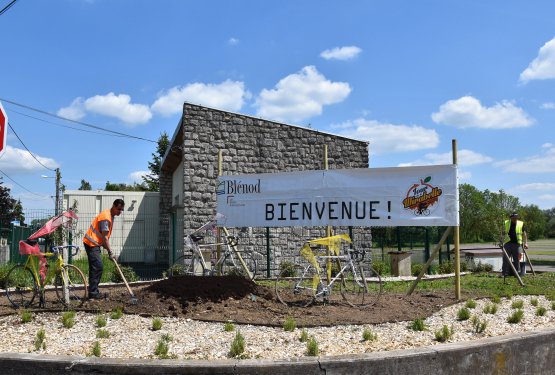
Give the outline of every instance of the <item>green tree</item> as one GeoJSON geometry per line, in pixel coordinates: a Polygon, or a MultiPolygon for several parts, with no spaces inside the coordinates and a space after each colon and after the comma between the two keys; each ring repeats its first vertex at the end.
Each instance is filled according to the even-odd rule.
{"type": "Polygon", "coordinates": [[[167,133],[163,132],[160,136],[157,142],[157,146],[156,153],[152,153],[152,161],[148,163],[148,167],[151,173],[141,177],[146,185],[148,191],[159,191],[159,178],[162,158],[163,158],[169,146],[170,142],[167,133]]]}
{"type": "Polygon", "coordinates": [[[546,224],[545,237],[550,238],[554,238],[555,236],[555,208],[551,208],[551,209],[544,210],[544,214],[546,215],[546,224]]]}
{"type": "Polygon", "coordinates": [[[10,228],[10,222],[14,220],[20,220],[22,217],[23,219],[21,203],[19,201],[19,206],[17,206],[18,202],[10,195],[10,189],[1,185],[3,185],[2,177],[0,177],[0,228],[10,228]]]}
{"type": "Polygon", "coordinates": [[[459,189],[460,227],[461,242],[478,242],[484,240],[483,224],[487,217],[486,205],[483,193],[473,186],[469,184],[460,184],[459,189]]]}
{"type": "Polygon", "coordinates": [[[88,191],[92,190],[91,184],[85,180],[83,178],[81,181],[81,186],[77,189],[79,190],[88,191]]]}
{"type": "Polygon", "coordinates": [[[131,185],[123,183],[112,183],[108,181],[107,180],[104,191],[148,191],[147,188],[144,184],[139,184],[135,183],[131,185]]]}
{"type": "Polygon", "coordinates": [[[525,223],[525,227],[528,237],[528,239],[533,241],[544,237],[546,232],[547,224],[547,216],[545,212],[541,210],[538,206],[534,205],[526,205],[520,210],[522,219],[525,223]]]}

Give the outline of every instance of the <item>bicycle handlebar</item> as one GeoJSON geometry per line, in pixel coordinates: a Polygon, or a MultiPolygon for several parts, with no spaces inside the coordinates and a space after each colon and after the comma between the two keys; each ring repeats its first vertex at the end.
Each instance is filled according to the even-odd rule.
{"type": "Polygon", "coordinates": [[[79,247],[75,245],[65,245],[63,246],[55,246],[51,247],[51,252],[55,254],[56,254],[63,251],[64,248],[66,248],[71,251],[72,248],[73,250],[74,248],[75,252],[69,254],[72,256],[73,256],[77,255],[79,251],[79,247]]]}

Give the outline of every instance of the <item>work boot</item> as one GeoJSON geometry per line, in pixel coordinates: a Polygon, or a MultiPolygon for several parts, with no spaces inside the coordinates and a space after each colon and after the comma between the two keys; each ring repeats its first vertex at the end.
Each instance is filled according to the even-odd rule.
{"type": "Polygon", "coordinates": [[[99,300],[106,299],[107,299],[108,295],[107,293],[96,293],[98,294],[89,295],[89,299],[99,300]]]}

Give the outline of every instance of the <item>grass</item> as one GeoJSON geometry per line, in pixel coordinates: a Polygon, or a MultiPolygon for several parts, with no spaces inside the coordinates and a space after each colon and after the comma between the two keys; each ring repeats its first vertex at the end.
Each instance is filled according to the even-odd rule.
{"type": "Polygon", "coordinates": [[[476,301],[472,299],[470,299],[466,301],[465,306],[465,307],[470,309],[474,309],[477,305],[476,301]]]}
{"type": "Polygon", "coordinates": [[[242,356],[245,350],[245,340],[243,336],[240,332],[241,331],[237,331],[235,336],[232,342],[229,353],[229,357],[233,358],[242,356]]]}
{"type": "Polygon", "coordinates": [[[33,317],[33,313],[27,310],[23,310],[20,315],[21,324],[22,323],[28,323],[32,321],[33,317]]]}
{"type": "Polygon", "coordinates": [[[523,310],[517,309],[507,318],[507,322],[511,324],[515,324],[520,323],[522,319],[524,314],[523,310]]]}
{"type": "Polygon", "coordinates": [[[471,314],[470,313],[469,309],[465,308],[462,308],[458,310],[457,315],[457,320],[462,321],[468,320],[469,319],[471,314]]]}
{"type": "Polygon", "coordinates": [[[497,304],[489,304],[484,307],[483,311],[485,314],[489,314],[493,315],[496,314],[498,309],[497,304]]]}
{"type": "Polygon", "coordinates": [[[163,324],[161,319],[159,318],[153,318],[152,323],[152,329],[153,331],[157,331],[161,329],[163,324]]]}
{"type": "Polygon", "coordinates": [[[110,332],[104,329],[98,329],[96,334],[96,338],[109,338],[110,336],[110,332]]]}
{"type": "Polygon", "coordinates": [[[536,298],[531,298],[530,302],[532,306],[537,307],[538,305],[538,299],[536,298]]]}
{"type": "Polygon", "coordinates": [[[302,342],[307,342],[309,338],[308,333],[309,332],[305,329],[303,329],[299,338],[299,341],[302,342]]]}
{"type": "Polygon", "coordinates": [[[435,337],[436,341],[441,342],[445,342],[453,335],[454,331],[453,327],[449,328],[447,325],[443,325],[443,326],[440,330],[436,331],[435,332],[435,337]]]}
{"type": "Polygon", "coordinates": [[[542,306],[538,306],[540,307],[537,307],[536,311],[536,315],[539,316],[545,316],[545,315],[547,311],[548,310],[544,307],[542,306]]]}
{"type": "Polygon", "coordinates": [[[426,326],[423,319],[414,319],[409,326],[410,329],[414,331],[424,331],[426,328],[426,326]]]}
{"type": "Polygon", "coordinates": [[[113,309],[110,315],[110,318],[115,320],[120,319],[123,315],[123,309],[122,307],[118,307],[114,309],[113,309]]]}
{"type": "Polygon", "coordinates": [[[75,311],[67,311],[63,313],[61,318],[62,324],[65,328],[72,328],[75,324],[75,315],[76,315],[75,311]]]}
{"type": "Polygon", "coordinates": [[[234,324],[230,322],[226,322],[224,325],[224,331],[227,332],[231,332],[235,330],[235,326],[234,324]]]}
{"type": "Polygon", "coordinates": [[[46,342],[45,344],[46,335],[45,331],[42,327],[37,331],[34,342],[35,351],[39,351],[42,347],[43,350],[46,349],[46,342]]]}
{"type": "Polygon", "coordinates": [[[473,324],[474,331],[477,333],[483,333],[487,327],[488,322],[485,320],[480,320],[478,316],[474,315],[471,320],[473,324]]]}
{"type": "Polygon", "coordinates": [[[318,344],[315,338],[313,337],[312,337],[307,341],[306,350],[306,355],[309,356],[318,356],[319,354],[319,349],[318,344]]]}
{"type": "Polygon", "coordinates": [[[501,300],[500,296],[493,296],[491,299],[494,304],[498,304],[502,301],[501,300]]]}
{"type": "Polygon", "coordinates": [[[522,309],[524,305],[524,301],[522,300],[516,300],[512,302],[511,307],[514,309],[522,309]]]}
{"type": "Polygon", "coordinates": [[[99,328],[105,327],[107,324],[107,320],[105,316],[103,315],[98,315],[96,319],[96,326],[99,328]]]}
{"type": "Polygon", "coordinates": [[[373,333],[372,331],[368,329],[364,329],[363,333],[362,334],[362,340],[365,341],[373,341],[377,340],[377,334],[373,333]]]}
{"type": "Polygon", "coordinates": [[[101,347],[99,342],[97,341],[95,341],[92,348],[91,354],[96,357],[100,357],[101,355],[101,347]]]}
{"type": "Polygon", "coordinates": [[[285,332],[286,331],[293,332],[296,327],[296,322],[294,318],[290,316],[288,317],[287,317],[283,324],[283,328],[285,332]]]}

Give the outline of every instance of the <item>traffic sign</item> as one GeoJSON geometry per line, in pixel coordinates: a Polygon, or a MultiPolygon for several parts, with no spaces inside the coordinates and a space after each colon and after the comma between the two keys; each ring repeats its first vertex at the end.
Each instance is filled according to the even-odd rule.
{"type": "Polygon", "coordinates": [[[6,146],[7,131],[8,123],[8,119],[7,114],[4,109],[0,101],[0,156],[5,152],[6,146]]]}

